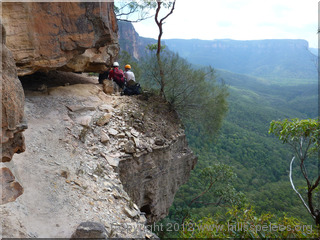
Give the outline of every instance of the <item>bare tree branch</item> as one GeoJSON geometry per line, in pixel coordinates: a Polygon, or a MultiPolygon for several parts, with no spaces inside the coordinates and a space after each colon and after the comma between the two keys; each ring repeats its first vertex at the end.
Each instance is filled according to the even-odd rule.
{"type": "MultiPolygon", "coordinates": [[[[165,17],[160,20],[161,25],[162,24],[164,20],[170,16],[173,12],[175,7],[176,0],[174,0],[171,10],[165,17]]],[[[161,1],[157,0],[158,3],[161,1]]]]}
{"type": "Polygon", "coordinates": [[[309,189],[312,191],[319,185],[320,181],[320,177],[319,175],[316,181],[314,185],[313,183],[313,186],[309,189]]]}
{"type": "Polygon", "coordinates": [[[316,218],[311,212],[311,211],[301,195],[300,194],[296,189],[293,182],[292,177],[292,165],[295,158],[296,157],[293,157],[290,164],[290,169],[289,176],[291,185],[293,189],[299,197],[305,207],[313,218],[313,219],[317,219],[316,218]]]}
{"type": "Polygon", "coordinates": [[[214,181],[212,178],[212,176],[210,176],[210,184],[207,189],[206,189],[202,192],[189,203],[188,206],[190,206],[198,199],[210,190],[213,185],[217,180],[217,177],[214,181]]]}
{"type": "Polygon", "coordinates": [[[166,98],[164,91],[166,82],[165,81],[164,71],[162,61],[160,56],[161,48],[161,39],[163,32],[162,26],[165,19],[172,14],[174,9],[176,0],[174,0],[171,10],[165,17],[159,20],[159,13],[161,8],[162,2],[161,0],[157,0],[157,7],[155,17],[155,21],[159,29],[158,41],[157,46],[157,53],[156,51],[157,61],[159,66],[159,70],[161,81],[160,90],[160,94],[165,100],[166,98]]]}
{"type": "Polygon", "coordinates": [[[194,203],[200,203],[206,206],[210,205],[221,206],[222,198],[223,197],[219,197],[217,201],[218,202],[212,203],[214,202],[208,203],[210,202],[197,201],[194,203]]]}
{"type": "Polygon", "coordinates": [[[121,19],[119,18],[116,20],[121,21],[134,23],[137,23],[142,21],[153,17],[154,16],[149,16],[147,17],[146,17],[135,20],[121,19]]]}
{"type": "Polygon", "coordinates": [[[140,22],[144,20],[148,19],[154,16],[150,10],[156,7],[154,6],[156,5],[153,6],[145,1],[141,3],[141,1],[129,1],[125,2],[121,1],[117,1],[117,3],[115,6],[115,11],[116,17],[118,21],[130,22],[133,23],[140,22]],[[132,18],[134,19],[129,19],[132,18]]]}

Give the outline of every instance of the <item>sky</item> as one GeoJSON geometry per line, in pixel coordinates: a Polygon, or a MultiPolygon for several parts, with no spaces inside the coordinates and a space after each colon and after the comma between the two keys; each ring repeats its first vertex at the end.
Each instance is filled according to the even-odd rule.
{"type": "MultiPolygon", "coordinates": [[[[277,39],[306,39],[309,43],[309,47],[314,48],[318,48],[318,0],[199,0],[195,1],[187,0],[177,0],[174,12],[168,17],[163,26],[163,35],[162,39],[170,39],[174,38],[187,39],[200,39],[204,40],[223,39],[246,40],[277,39]]],[[[156,25],[153,18],[139,23],[134,23],[134,26],[139,35],[143,37],[157,38],[159,31],[156,25]]]]}

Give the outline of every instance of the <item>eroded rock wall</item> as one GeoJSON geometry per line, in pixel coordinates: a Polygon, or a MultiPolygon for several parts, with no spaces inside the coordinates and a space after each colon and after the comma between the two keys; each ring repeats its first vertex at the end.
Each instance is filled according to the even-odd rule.
{"type": "Polygon", "coordinates": [[[108,138],[101,136],[101,139],[108,139],[104,141],[107,151],[103,154],[108,162],[113,166],[119,174],[123,187],[142,212],[146,215],[149,224],[166,217],[173,202],[175,194],[181,185],[188,181],[191,171],[196,166],[197,158],[189,148],[184,131],[181,127],[180,120],[176,113],[160,98],[151,98],[147,100],[134,100],[133,97],[125,98],[125,104],[119,104],[117,116],[108,121],[108,138]]]}
{"type": "MultiPolygon", "coordinates": [[[[19,153],[25,151],[25,145],[23,133],[22,133],[27,127],[24,117],[24,94],[21,83],[18,78],[15,63],[12,54],[5,44],[6,38],[5,30],[0,21],[2,35],[2,40],[0,49],[0,53],[2,57],[2,65],[0,69],[1,82],[0,85],[0,93],[2,97],[2,107],[1,120],[2,128],[0,140],[1,148],[1,162],[10,162],[14,153],[19,153]]],[[[0,166],[0,180],[2,189],[1,194],[1,200],[0,204],[2,204],[13,201],[23,193],[23,188],[19,183],[15,181],[15,177],[9,167],[1,165],[0,166]]]]}
{"type": "MultiPolygon", "coordinates": [[[[117,25],[112,2],[37,2],[6,2],[1,4],[1,34],[2,44],[0,51],[2,58],[1,78],[2,112],[1,121],[2,125],[1,138],[1,162],[10,162],[14,153],[19,153],[25,151],[24,137],[22,133],[27,126],[24,116],[24,92],[18,77],[31,74],[37,71],[48,71],[57,69],[65,71],[74,71],[78,72],[89,71],[98,72],[105,69],[105,63],[110,64],[117,55],[119,50],[117,34],[117,25]]],[[[1,203],[7,203],[14,200],[23,193],[23,188],[16,180],[14,175],[8,166],[3,164],[0,167],[0,178],[2,185],[1,203]]]]}
{"type": "Polygon", "coordinates": [[[16,2],[14,3],[6,2],[2,4],[2,13],[3,23],[7,32],[7,46],[12,52],[18,68],[18,72],[19,76],[31,74],[37,71],[47,71],[56,69],[64,71],[84,72],[89,71],[97,72],[105,68],[105,63],[111,63],[117,55],[119,50],[117,32],[118,28],[113,10],[113,2],[16,2]]]}
{"type": "Polygon", "coordinates": [[[193,169],[197,161],[195,156],[188,147],[185,135],[182,130],[178,135],[175,140],[168,145],[155,147],[150,153],[120,161],[119,166],[120,175],[124,188],[132,199],[139,207],[141,211],[145,213],[149,223],[155,222],[167,216],[169,212],[169,209],[173,202],[175,194],[181,185],[187,182],[189,178],[191,170],[193,169]]]}

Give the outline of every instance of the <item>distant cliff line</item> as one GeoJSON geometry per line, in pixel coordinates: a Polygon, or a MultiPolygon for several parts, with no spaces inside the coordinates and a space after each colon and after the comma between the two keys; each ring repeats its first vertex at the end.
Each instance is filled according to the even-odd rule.
{"type": "MultiPolygon", "coordinates": [[[[213,66],[216,69],[222,69],[236,73],[265,78],[271,81],[278,82],[284,79],[303,79],[308,82],[317,80],[317,57],[315,53],[318,49],[309,49],[309,45],[307,41],[302,39],[277,39],[255,40],[240,40],[222,39],[210,40],[188,39],[164,39],[163,41],[168,50],[176,52],[191,63],[197,65],[213,66]]],[[[146,45],[156,43],[155,39],[140,37],[131,23],[119,22],[119,41],[121,50],[126,51],[139,60],[146,52],[146,45]]]]}

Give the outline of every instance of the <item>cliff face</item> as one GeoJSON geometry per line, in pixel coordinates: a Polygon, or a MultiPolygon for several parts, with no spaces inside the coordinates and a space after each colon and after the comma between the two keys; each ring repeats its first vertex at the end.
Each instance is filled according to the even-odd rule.
{"type": "Polygon", "coordinates": [[[109,2],[90,2],[86,3],[68,2],[54,2],[50,3],[38,2],[22,2],[14,3],[6,2],[2,4],[2,18],[7,34],[7,46],[12,52],[18,68],[18,72],[19,76],[31,74],[37,71],[45,71],[57,69],[65,71],[72,71],[81,72],[92,71],[97,72],[104,68],[106,61],[109,65],[118,54],[117,24],[113,9],[113,3],[109,2]]]}
{"type": "MultiPolygon", "coordinates": [[[[10,51],[5,45],[6,37],[4,29],[0,21],[2,32],[2,43],[0,49],[0,53],[2,57],[2,67],[0,68],[1,84],[2,106],[1,122],[2,128],[0,139],[2,157],[0,162],[10,162],[14,153],[19,153],[25,151],[25,145],[23,133],[23,130],[27,128],[24,118],[24,94],[21,83],[18,78],[13,57],[10,51]]],[[[23,193],[23,188],[19,183],[15,181],[15,176],[7,165],[1,163],[0,168],[1,196],[1,204],[7,203],[13,201],[23,193]]]]}
{"type": "MultiPolygon", "coordinates": [[[[1,4],[1,24],[2,40],[1,44],[2,66],[1,70],[2,112],[2,128],[1,137],[2,155],[1,162],[10,162],[14,153],[19,153],[25,150],[23,131],[27,126],[24,116],[24,93],[18,75],[32,74],[37,71],[47,71],[55,69],[61,69],[65,71],[98,71],[105,68],[105,62],[111,63],[118,53],[117,25],[113,9],[113,3],[56,3],[22,2],[14,3],[6,2],[1,4]]],[[[0,178],[3,186],[1,199],[3,204],[14,200],[23,193],[23,189],[19,183],[15,182],[15,176],[7,165],[1,167],[0,178]]]]}
{"type": "Polygon", "coordinates": [[[147,101],[138,101],[131,98],[120,107],[124,110],[118,114],[120,115],[113,120],[110,131],[116,130],[115,138],[116,142],[112,144],[107,144],[108,148],[116,152],[108,154],[109,158],[113,155],[117,156],[114,160],[113,165],[118,173],[124,188],[132,199],[145,214],[149,223],[160,220],[166,216],[173,201],[175,194],[180,186],[188,180],[191,171],[198,160],[188,147],[184,130],[181,128],[179,119],[175,112],[170,110],[168,105],[158,98],[150,99],[147,101]]]}
{"type": "Polygon", "coordinates": [[[124,188],[132,199],[139,207],[141,211],[145,213],[149,223],[157,222],[169,214],[169,209],[173,202],[175,194],[181,185],[189,180],[190,170],[193,169],[196,163],[196,158],[188,147],[184,133],[180,132],[170,144],[156,147],[152,152],[139,157],[135,157],[120,161],[119,167],[120,171],[120,178],[122,181],[124,188]]]}
{"type": "Polygon", "coordinates": [[[121,50],[122,51],[126,51],[132,56],[138,60],[146,54],[146,46],[149,44],[154,44],[157,42],[155,39],[147,38],[140,37],[138,33],[135,31],[134,27],[131,23],[120,21],[119,23],[118,21],[119,31],[119,42],[121,50]]]}
{"type": "Polygon", "coordinates": [[[140,55],[138,50],[139,48],[139,36],[138,34],[133,27],[131,23],[125,22],[121,22],[120,20],[119,25],[119,40],[120,46],[122,51],[126,51],[132,56],[137,59],[139,59],[140,55]],[[127,43],[130,42],[130,44],[127,43]]]}
{"type": "Polygon", "coordinates": [[[14,60],[12,54],[5,44],[6,38],[4,28],[2,37],[3,43],[0,50],[2,57],[2,68],[0,69],[2,78],[2,123],[2,135],[1,139],[2,147],[2,162],[6,162],[11,160],[12,156],[15,152],[20,152],[24,151],[24,141],[21,132],[24,128],[24,94],[21,83],[18,78],[14,60]]]}

